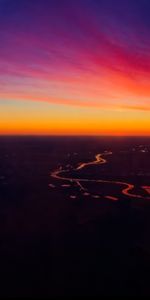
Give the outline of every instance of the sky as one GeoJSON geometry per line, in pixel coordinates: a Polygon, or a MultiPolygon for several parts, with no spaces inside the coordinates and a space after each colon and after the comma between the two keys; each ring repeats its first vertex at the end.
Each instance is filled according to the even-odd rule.
{"type": "Polygon", "coordinates": [[[150,135],[150,13],[150,0],[38,0],[0,0],[0,134],[81,135],[150,135]]]}

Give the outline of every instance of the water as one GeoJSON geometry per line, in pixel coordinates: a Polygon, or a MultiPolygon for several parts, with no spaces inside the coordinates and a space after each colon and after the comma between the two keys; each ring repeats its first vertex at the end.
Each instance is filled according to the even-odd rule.
{"type": "Polygon", "coordinates": [[[29,296],[44,295],[48,296],[87,295],[150,295],[149,282],[149,273],[150,269],[149,254],[150,250],[149,229],[150,202],[149,198],[150,174],[150,138],[143,137],[27,137],[0,137],[0,200],[1,228],[0,260],[2,277],[0,296],[29,296]],[[129,187],[120,184],[123,182],[132,186],[126,194],[122,190],[129,187]],[[62,178],[56,178],[52,175],[57,171],[62,178]],[[101,161],[93,164],[98,154],[101,161]],[[113,154],[107,155],[108,151],[113,154]]]}

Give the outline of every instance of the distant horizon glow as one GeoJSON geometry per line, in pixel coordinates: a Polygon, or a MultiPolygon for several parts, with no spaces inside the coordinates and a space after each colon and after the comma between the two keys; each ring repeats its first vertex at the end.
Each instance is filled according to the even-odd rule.
{"type": "Polygon", "coordinates": [[[0,4],[0,37],[1,41],[0,54],[0,135],[79,135],[150,136],[150,21],[149,16],[150,4],[148,0],[125,0],[121,1],[117,0],[69,0],[44,1],[40,0],[2,0],[0,4]]]}

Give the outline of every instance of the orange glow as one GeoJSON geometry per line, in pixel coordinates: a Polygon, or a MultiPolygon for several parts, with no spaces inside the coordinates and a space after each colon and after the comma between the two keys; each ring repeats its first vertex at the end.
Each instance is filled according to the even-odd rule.
{"type": "Polygon", "coordinates": [[[29,1],[29,5],[23,0],[23,4],[12,5],[10,10],[7,1],[0,1],[1,23],[0,35],[1,39],[0,56],[0,134],[87,135],[150,135],[150,79],[149,29],[147,25],[149,21],[147,14],[148,9],[146,3],[141,0],[141,6],[124,1],[124,5],[118,0],[114,6],[104,3],[108,1],[85,1],[81,4],[74,2],[70,6],[70,1],[66,0],[60,5],[55,5],[53,0],[43,5],[43,1],[29,1]],[[146,17],[141,17],[142,8],[146,17]]]}
{"type": "Polygon", "coordinates": [[[27,102],[23,101],[23,104],[17,110],[15,105],[10,107],[7,111],[3,108],[0,121],[0,134],[24,134],[54,135],[150,135],[150,115],[149,111],[142,111],[137,110],[135,111],[124,109],[113,110],[93,108],[87,108],[62,105],[62,109],[58,112],[58,108],[47,103],[44,107],[42,103],[33,102],[31,107],[31,102],[27,102]]]}

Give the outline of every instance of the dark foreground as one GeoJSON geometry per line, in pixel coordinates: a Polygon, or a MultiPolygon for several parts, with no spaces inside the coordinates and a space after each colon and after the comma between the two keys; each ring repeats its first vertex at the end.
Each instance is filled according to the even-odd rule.
{"type": "Polygon", "coordinates": [[[150,180],[150,138],[69,138],[13,137],[0,137],[0,271],[1,275],[0,290],[0,296],[46,296],[99,295],[118,296],[127,295],[150,296],[150,239],[149,235],[150,225],[150,196],[149,192],[150,180]],[[95,154],[102,153],[107,150],[112,152],[105,164],[88,165],[80,170],[76,170],[80,163],[86,163],[94,160],[95,154]],[[113,182],[119,182],[131,183],[135,187],[130,191],[131,196],[122,193],[122,186],[113,182]],[[65,177],[73,178],[72,182],[51,177],[55,170],[69,170],[61,174],[65,177]],[[105,180],[106,182],[97,183],[97,180],[105,180]],[[84,183],[83,179],[90,180],[84,183]],[[79,183],[73,179],[78,178],[79,183]]]}

